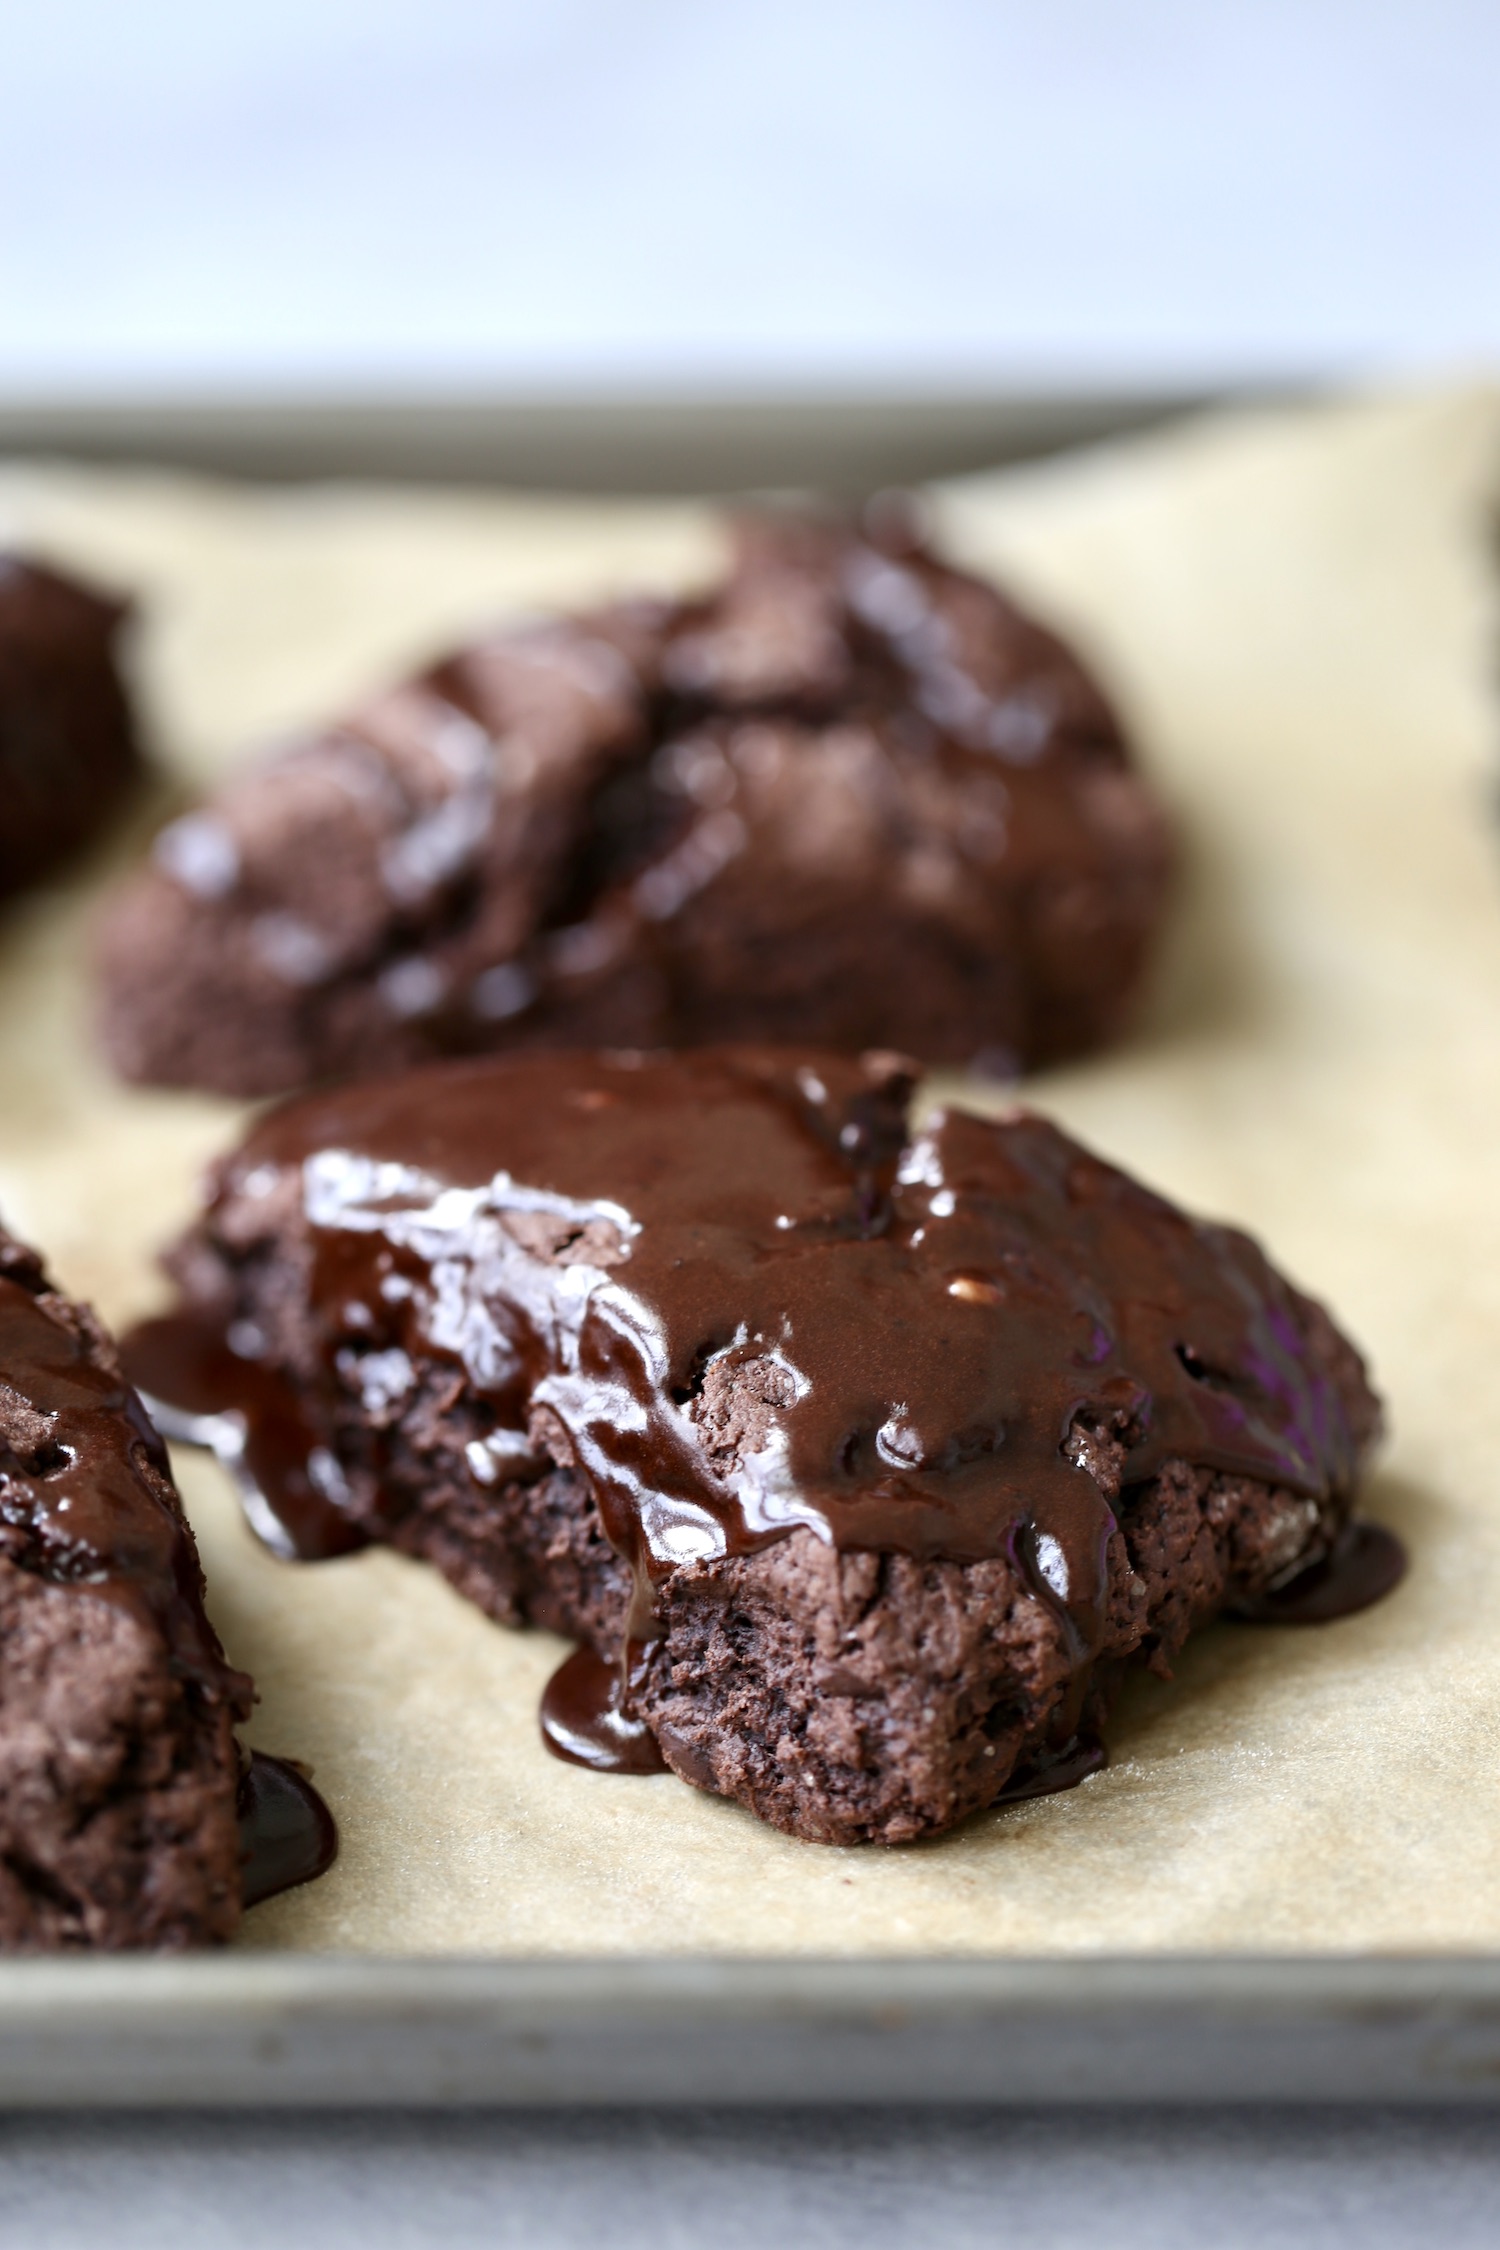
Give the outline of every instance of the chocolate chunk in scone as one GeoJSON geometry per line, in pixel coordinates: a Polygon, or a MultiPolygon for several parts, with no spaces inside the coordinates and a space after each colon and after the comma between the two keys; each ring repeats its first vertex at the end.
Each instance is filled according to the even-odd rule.
{"type": "Polygon", "coordinates": [[[0,555],[0,897],[43,877],[101,829],[118,808],[141,770],[131,716],[113,653],[125,607],[52,570],[10,555],[0,555]]]}
{"type": "Polygon", "coordinates": [[[126,1347],[146,1389],[246,1434],[240,1464],[291,1547],[314,1556],[372,1538],[432,1561],[496,1620],[538,1622],[583,1640],[602,1662],[561,1675],[548,1724],[566,1755],[639,1766],[643,1731],[679,1773],[807,1839],[901,1841],[941,1831],[983,1806],[1075,1779],[1099,1760],[1098,1732],[1127,1663],[1167,1666],[1191,1630],[1337,1555],[1379,1411],[1354,1348],[1239,1232],[1194,1222],[1033,1115],[908,1117],[912,1071],[896,1058],[740,1046],[679,1055],[539,1055],[444,1065],[283,1105],[221,1167],[202,1221],[172,1256],[183,1307],[126,1347]],[[608,1709],[578,1710],[589,1680],[615,1684],[608,1709]]]}
{"type": "Polygon", "coordinates": [[[100,949],[101,1035],[126,1077],[256,1095],[456,1052],[599,1043],[680,1047],[729,1038],[900,1045],[933,1060],[1008,1069],[1084,1049],[1117,1033],[1133,1003],[1162,904],[1168,857],[1165,825],[1107,705],[1073,654],[991,585],[946,566],[890,507],[856,527],[793,516],[743,524],[734,565],[718,588],[692,603],[638,602],[493,635],[241,775],[159,835],[151,866],[122,890],[100,949]]]}

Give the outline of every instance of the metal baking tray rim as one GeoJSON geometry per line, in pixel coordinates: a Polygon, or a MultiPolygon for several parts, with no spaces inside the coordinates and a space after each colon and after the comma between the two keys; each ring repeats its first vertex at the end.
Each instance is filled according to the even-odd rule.
{"type": "Polygon", "coordinates": [[[1500,2095],[1500,1959],[1459,1956],[1395,1957],[1136,1956],[1037,1959],[423,1960],[265,1953],[192,1958],[35,1959],[0,1963],[0,2105],[11,2109],[550,2105],[1297,2101],[1488,2102],[1500,2095]]]}

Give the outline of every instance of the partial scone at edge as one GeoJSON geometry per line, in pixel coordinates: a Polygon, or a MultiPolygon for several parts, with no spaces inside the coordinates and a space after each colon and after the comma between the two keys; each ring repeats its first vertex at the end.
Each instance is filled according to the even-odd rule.
{"type": "Polygon", "coordinates": [[[235,1723],[249,1713],[250,1681],[229,1668],[204,1614],[197,1554],[158,1440],[120,1374],[112,1343],[89,1311],[50,1288],[36,1256],[0,1228],[0,1948],[11,1951],[141,1948],[177,1949],[231,1938],[242,1912],[235,1723]]]}
{"type": "Polygon", "coordinates": [[[114,652],[128,607],[71,577],[13,554],[0,551],[0,899],[45,877],[102,830],[142,774],[142,765],[131,711],[114,652]]]}

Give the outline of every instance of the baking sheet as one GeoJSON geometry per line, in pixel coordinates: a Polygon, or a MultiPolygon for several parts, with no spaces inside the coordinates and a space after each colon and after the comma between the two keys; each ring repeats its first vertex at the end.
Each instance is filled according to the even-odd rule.
{"type": "Polygon", "coordinates": [[[1135,1956],[1113,1959],[437,1959],[241,1952],[185,1960],[150,1956],[12,1961],[0,1966],[0,2102],[7,2108],[333,2108],[370,2105],[648,2105],[657,2131],[676,2105],[892,2103],[1494,2102],[1500,2093],[1500,1962],[1449,1956],[1416,1959],[1135,1956]]]}
{"type": "MultiPolygon", "coordinates": [[[[389,1553],[287,1567],[256,1548],[213,1465],[178,1457],[227,1647],[262,1686],[251,1740],[310,1759],[341,1822],[345,1850],[328,1879],[253,1912],[242,1945],[416,1953],[840,1955],[1493,1947],[1499,1935],[1500,1489],[1486,1407],[1500,1324],[1500,852],[1490,820],[1494,601],[1486,538],[1500,452],[1500,396],[1479,391],[1224,419],[1077,463],[951,487],[941,503],[952,536],[1078,633],[1117,692],[1188,839],[1188,877],[1148,1023],[1119,1053],[1031,1084],[1030,1099],[1192,1206],[1253,1226],[1298,1279],[1327,1297],[1371,1352],[1394,1428],[1369,1504],[1412,1544],[1413,1577],[1385,1608],[1315,1633],[1219,1628],[1189,1650],[1173,1683],[1137,1682],[1112,1728],[1113,1766],[1071,1794],[979,1820],[946,1841],[891,1853],[798,1845],[670,1779],[608,1780],[554,1764],[536,1741],[535,1700],[560,1644],[493,1628],[429,1574],[389,1553]]],[[[210,775],[257,736],[319,715],[494,610],[703,575],[717,538],[702,512],[335,490],[250,494],[180,480],[31,469],[0,473],[0,536],[26,535],[146,597],[139,666],[163,760],[187,780],[210,775]]],[[[0,1207],[48,1249],[62,1279],[120,1321],[154,1301],[148,1251],[189,1212],[194,1174],[243,1114],[225,1102],[114,1089],[89,1057],[79,958],[102,861],[67,891],[22,907],[0,945],[0,1207]]]]}

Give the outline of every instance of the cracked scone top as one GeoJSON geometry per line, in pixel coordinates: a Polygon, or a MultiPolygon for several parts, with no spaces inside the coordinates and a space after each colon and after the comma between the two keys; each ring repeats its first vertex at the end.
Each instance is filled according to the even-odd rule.
{"type": "Polygon", "coordinates": [[[545,1045],[690,1046],[733,1037],[906,1047],[935,1062],[984,1058],[993,1071],[1080,1050],[1116,1034],[1136,997],[1167,881],[1167,826],[1107,704],[1073,653],[989,584],[947,566],[890,510],[857,528],[793,517],[746,523],[723,582],[692,602],[636,601],[492,634],[239,774],[159,836],[152,859],[111,905],[99,954],[101,1035],[125,1076],[257,1095],[446,1054],[545,1045]]]}
{"type": "MultiPolygon", "coordinates": [[[[1195,1622],[1327,1556],[1344,1524],[1378,1413],[1355,1352],[1243,1234],[1191,1220],[1033,1115],[940,1114],[909,1128],[910,1070],[895,1057],[739,1047],[677,1055],[543,1055],[439,1067],[290,1103],[263,1120],[222,1170],[204,1223],[174,1260],[200,1319],[229,1336],[212,1405],[242,1403],[300,1429],[304,1474],[289,1520],[309,1553],[381,1536],[433,1557],[495,1614],[553,1622],[624,1662],[632,1695],[672,1764],[804,1833],[846,1833],[801,1806],[773,1805],[692,1739],[683,1603],[743,1621],[788,1556],[903,1557],[920,1585],[942,1575],[995,1610],[990,1651],[1029,1635],[1027,1665],[974,1687],[986,1796],[854,1826],[847,1833],[919,1834],[995,1797],[1016,1768],[1062,1755],[1107,1702],[1121,1657],[1168,1655],[1195,1622]]],[[[860,1671],[857,1630],[844,1657],[808,1639],[809,1694],[891,1696],[860,1671]]],[[[719,1689],[739,1659],[719,1651],[719,1689]]]]}

